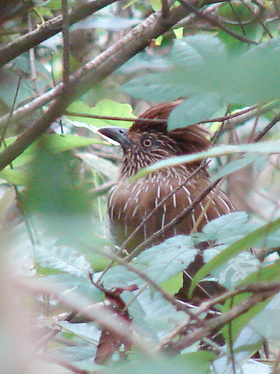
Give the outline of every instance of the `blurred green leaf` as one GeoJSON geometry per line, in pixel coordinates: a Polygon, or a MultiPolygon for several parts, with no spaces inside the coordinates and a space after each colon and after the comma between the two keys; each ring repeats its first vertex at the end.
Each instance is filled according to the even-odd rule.
{"type": "MultiPolygon", "coordinates": [[[[124,104],[109,100],[106,99],[99,102],[95,107],[91,108],[86,104],[80,101],[72,103],[68,108],[69,112],[101,116],[113,117],[136,118],[132,113],[132,107],[128,104],[124,104]]],[[[101,119],[89,118],[74,116],[69,115],[70,118],[76,121],[84,122],[87,124],[93,125],[97,127],[112,126],[130,127],[132,122],[117,120],[101,119]]]]}
{"type": "Polygon", "coordinates": [[[173,296],[174,295],[179,291],[183,284],[183,273],[178,273],[178,274],[172,277],[166,281],[160,284],[161,287],[164,291],[173,296]]]}
{"type": "MultiPolygon", "coordinates": [[[[47,139],[49,146],[49,152],[60,152],[70,150],[72,150],[76,148],[85,147],[93,144],[100,143],[98,140],[92,138],[75,135],[65,134],[67,135],[52,134],[50,135],[43,135],[40,139],[36,141],[22,153],[13,161],[13,167],[21,166],[31,160],[36,150],[38,145],[41,141],[41,139],[47,139]]],[[[16,139],[16,137],[13,137],[5,139],[5,146],[3,143],[0,148],[1,153],[5,148],[13,143],[16,139]]]]}
{"type": "Polygon", "coordinates": [[[61,4],[61,0],[48,0],[50,1],[45,2],[44,6],[47,8],[51,9],[52,10],[57,10],[61,9],[62,5],[61,4]]]}
{"type": "Polygon", "coordinates": [[[209,366],[215,358],[216,356],[214,352],[206,351],[198,351],[180,355],[174,358],[174,363],[176,363],[184,365],[191,373],[196,373],[198,369],[199,371],[197,372],[201,373],[205,373],[205,374],[209,373],[209,366]],[[199,366],[199,369],[196,367],[199,366]]]}
{"type": "Polygon", "coordinates": [[[96,170],[103,175],[107,177],[111,180],[115,180],[117,177],[118,173],[118,169],[116,165],[112,162],[103,158],[97,156],[91,153],[83,152],[84,153],[81,152],[77,154],[80,158],[92,168],[96,170]]]}
{"type": "Polygon", "coordinates": [[[260,156],[257,154],[246,154],[242,156],[242,157],[235,160],[231,161],[227,164],[215,175],[215,179],[217,179],[222,178],[222,177],[242,169],[243,168],[249,165],[259,159],[260,156]]]}
{"type": "Polygon", "coordinates": [[[66,246],[53,246],[50,248],[42,246],[35,246],[35,258],[39,263],[41,267],[58,270],[64,272],[74,275],[88,277],[88,273],[92,271],[90,264],[82,254],[73,248],[66,246]]]}
{"type": "Polygon", "coordinates": [[[186,109],[195,108],[188,111],[178,110],[177,114],[171,115],[169,121],[170,128],[181,127],[207,119],[211,116],[224,104],[252,105],[258,103],[280,98],[280,67],[278,63],[280,56],[280,38],[275,38],[256,46],[252,46],[242,54],[238,53],[229,55],[224,45],[219,39],[209,35],[202,34],[187,37],[175,41],[170,56],[165,58],[170,65],[165,72],[148,74],[134,79],[123,86],[124,91],[138,98],[153,100],[160,102],[186,97],[184,105],[186,109]]]}
{"type": "MultiPolygon", "coordinates": [[[[16,185],[27,185],[28,177],[25,171],[17,169],[17,167],[21,166],[31,161],[35,155],[38,144],[42,141],[40,139],[36,141],[15,159],[12,164],[13,169],[9,166],[8,166],[0,172],[0,177],[4,179],[10,183],[16,185]]],[[[52,134],[43,136],[42,139],[47,139],[49,146],[49,151],[55,153],[61,152],[91,145],[92,144],[100,143],[97,139],[89,138],[70,134],[64,135],[52,134]]],[[[2,144],[0,148],[0,151],[2,151],[9,145],[13,143],[16,139],[16,137],[12,137],[5,140],[5,146],[2,144]]]]}
{"type": "Polygon", "coordinates": [[[88,28],[99,28],[112,31],[119,31],[136,25],[140,23],[141,19],[134,17],[126,18],[119,16],[112,16],[111,14],[108,16],[103,15],[101,16],[97,16],[87,21],[86,24],[88,28]]]}
{"type": "Polygon", "coordinates": [[[280,140],[275,141],[259,142],[258,143],[234,145],[218,146],[214,147],[207,151],[197,153],[188,155],[173,157],[157,162],[147,167],[140,170],[131,180],[136,180],[143,176],[160,169],[168,167],[173,166],[179,165],[183,163],[189,163],[194,161],[206,159],[206,158],[224,155],[240,153],[254,153],[258,154],[273,153],[279,154],[280,140]]]}
{"type": "Polygon", "coordinates": [[[14,100],[17,90],[18,84],[19,86],[19,90],[17,96],[17,104],[21,103],[28,99],[34,95],[34,88],[31,82],[27,80],[22,79],[19,85],[19,80],[20,80],[19,76],[15,73],[8,70],[9,69],[2,68],[0,72],[0,103],[7,111],[10,110],[13,104],[14,100]]]}
{"type": "Polygon", "coordinates": [[[51,143],[49,143],[48,136],[39,140],[36,144],[33,154],[33,160],[28,164],[27,173],[28,178],[27,185],[27,190],[24,195],[24,200],[27,211],[40,216],[46,226],[52,233],[70,243],[76,240],[83,242],[87,242],[92,236],[92,223],[91,218],[92,210],[88,192],[88,186],[80,181],[78,166],[77,160],[72,155],[70,151],[55,153],[51,143]]]}
{"type": "Polygon", "coordinates": [[[198,353],[185,354],[182,358],[174,358],[168,359],[161,356],[156,360],[156,355],[154,360],[150,360],[146,357],[137,359],[118,366],[104,371],[105,374],[116,374],[120,373],[125,374],[150,374],[154,373],[169,374],[185,374],[189,372],[193,374],[205,374],[209,373],[209,369],[210,363],[213,357],[213,354],[206,352],[198,352],[198,353]]]}
{"type": "Polygon", "coordinates": [[[158,283],[161,283],[166,281],[186,268],[194,260],[195,256],[198,252],[193,243],[190,237],[181,235],[179,235],[174,237],[167,239],[162,243],[143,251],[137,258],[137,263],[136,267],[138,268],[147,274],[158,283]]]}
{"type": "MultiPolygon", "coordinates": [[[[53,152],[61,152],[69,150],[72,150],[76,148],[85,147],[93,144],[97,144],[101,142],[97,140],[92,138],[75,135],[67,134],[63,135],[53,134],[47,136],[50,149],[53,152]]],[[[35,145],[36,147],[36,142],[35,145]]]]}
{"type": "MultiPolygon", "coordinates": [[[[40,284],[56,284],[60,288],[64,289],[68,292],[74,291],[75,292],[78,290],[80,294],[89,298],[94,302],[98,302],[103,300],[103,293],[90,282],[89,278],[84,276],[84,267],[82,267],[80,273],[79,269],[76,273],[71,271],[62,272],[58,272],[55,274],[47,275],[40,278],[40,284]]],[[[42,252],[43,251],[47,252],[52,250],[49,248],[42,248],[42,252]]],[[[73,253],[71,248],[70,248],[70,254],[75,256],[75,249],[73,253]]],[[[62,257],[62,262],[66,261],[66,268],[68,260],[62,257]]],[[[78,257],[81,253],[80,252],[76,254],[78,257]]],[[[62,247],[62,249],[68,247],[62,247]]],[[[75,268],[75,262],[73,265],[75,268]]],[[[53,261],[56,262],[56,259],[53,261]]],[[[47,267],[48,265],[46,261],[47,267]]],[[[87,261],[87,259],[84,260],[87,261]]]]}
{"type": "Polygon", "coordinates": [[[157,11],[161,9],[162,3],[161,5],[161,0],[149,0],[149,2],[151,5],[154,11],[157,11]]]}
{"type": "Polygon", "coordinates": [[[280,297],[279,299],[280,294],[276,294],[264,308],[260,313],[256,314],[250,322],[250,326],[264,336],[271,342],[277,345],[279,345],[280,338],[279,334],[280,328],[280,319],[274,316],[278,316],[280,305],[280,297]]]}
{"type": "MultiPolygon", "coordinates": [[[[244,280],[242,282],[243,285],[247,284],[252,283],[279,281],[280,277],[280,260],[277,260],[274,264],[262,267],[257,271],[250,275],[244,280]]],[[[267,304],[268,304],[269,300],[260,303],[249,310],[244,314],[236,318],[231,322],[232,326],[232,337],[233,341],[235,340],[242,329],[248,324],[250,320],[264,309],[267,304]]],[[[231,307],[237,305],[249,295],[244,293],[234,297],[233,300],[227,300],[227,301],[222,308],[224,312],[228,311],[231,307]]],[[[222,330],[227,342],[229,338],[228,331],[228,326],[225,326],[222,330]]]]}
{"type": "Polygon", "coordinates": [[[203,227],[202,231],[206,236],[203,237],[203,240],[214,240],[218,243],[224,243],[225,240],[232,236],[236,239],[236,234],[243,235],[241,230],[248,221],[248,214],[243,211],[240,212],[233,212],[222,216],[217,218],[218,219],[213,220],[208,223],[203,227]]]}
{"type": "Polygon", "coordinates": [[[222,105],[221,100],[218,95],[214,93],[204,94],[195,94],[181,104],[176,107],[171,113],[169,117],[169,129],[170,131],[176,128],[189,125],[189,124],[199,122],[203,118],[210,118],[222,105]]]}
{"type": "MultiPolygon", "coordinates": [[[[244,34],[248,39],[255,41],[259,41],[264,33],[264,30],[258,19],[254,15],[251,9],[248,8],[245,4],[240,1],[235,2],[230,4],[226,2],[222,3],[218,10],[218,14],[221,18],[221,19],[228,29],[240,35],[244,34]]],[[[234,52],[239,51],[246,51],[247,47],[246,43],[242,42],[235,37],[231,35],[227,32],[223,30],[219,29],[218,32],[218,37],[224,42],[227,49],[234,52]]],[[[255,10],[256,12],[259,10],[255,10]]]]}
{"type": "MultiPolygon", "coordinates": [[[[249,275],[258,270],[261,266],[260,261],[252,254],[248,251],[239,253],[235,256],[214,269],[211,274],[220,284],[230,290],[237,286],[241,281],[249,275]]],[[[220,246],[220,250],[217,252],[216,247],[204,250],[204,259],[205,263],[207,263],[224,250],[227,246],[220,246]]]]}
{"type": "Polygon", "coordinates": [[[1,171],[0,172],[0,178],[4,179],[5,180],[9,183],[18,186],[25,186],[27,183],[27,179],[26,175],[22,170],[18,170],[10,169],[7,167],[1,171]]]}
{"type": "Polygon", "coordinates": [[[267,224],[259,228],[236,242],[232,244],[220,253],[207,263],[197,272],[192,281],[190,289],[190,295],[194,288],[199,281],[210,273],[216,268],[232,258],[242,251],[248,249],[271,232],[278,230],[280,227],[280,218],[274,221],[267,224]]]}

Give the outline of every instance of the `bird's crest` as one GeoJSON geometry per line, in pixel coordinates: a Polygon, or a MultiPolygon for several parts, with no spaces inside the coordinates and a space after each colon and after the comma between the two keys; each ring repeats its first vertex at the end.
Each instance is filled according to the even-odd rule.
{"type": "Polygon", "coordinates": [[[203,151],[209,148],[211,144],[209,138],[209,132],[205,129],[198,125],[190,125],[186,127],[178,128],[168,132],[167,123],[168,117],[173,109],[178,105],[182,103],[182,99],[170,102],[162,103],[152,107],[140,115],[138,119],[134,122],[129,131],[132,132],[140,132],[147,131],[164,133],[179,144],[183,154],[203,151]],[[164,120],[161,122],[155,122],[141,121],[141,119],[153,119],[164,120]]]}

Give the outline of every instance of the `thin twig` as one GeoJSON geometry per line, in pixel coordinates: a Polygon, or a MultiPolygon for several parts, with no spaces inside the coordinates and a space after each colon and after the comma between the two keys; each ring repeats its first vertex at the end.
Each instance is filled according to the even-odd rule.
{"type": "Polygon", "coordinates": [[[272,127],[280,121],[280,113],[278,113],[265,127],[254,139],[253,142],[257,142],[263,138],[268,132],[272,127]]]}
{"type": "Polygon", "coordinates": [[[69,81],[70,69],[70,40],[69,31],[70,23],[68,5],[68,0],[62,0],[62,10],[63,24],[62,28],[63,46],[63,81],[64,85],[67,85],[69,81]]]}
{"type": "MultiPolygon", "coordinates": [[[[121,121],[134,122],[137,118],[137,122],[142,122],[165,123],[169,120],[167,119],[161,119],[143,118],[139,117],[135,118],[119,117],[113,116],[91,115],[93,114],[80,113],[67,110],[65,113],[66,115],[86,118],[99,119],[110,120],[121,121]]],[[[196,125],[203,124],[214,122],[220,122],[238,117],[242,115],[250,112],[258,108],[258,105],[256,105],[251,107],[226,116],[209,119],[205,120],[195,123],[196,125]]]]}
{"type": "MultiPolygon", "coordinates": [[[[240,316],[245,313],[250,309],[262,302],[265,301],[276,294],[279,290],[279,289],[272,291],[264,291],[250,296],[232,308],[227,312],[219,316],[204,322],[204,326],[193,329],[189,328],[187,330],[188,332],[181,338],[174,342],[171,342],[164,347],[163,350],[168,352],[169,351],[174,353],[179,352],[184,349],[199,341],[204,337],[209,335],[214,330],[220,329],[234,319],[240,316]]],[[[184,331],[186,331],[184,327],[184,331]]]]}
{"type": "MultiPolygon", "coordinates": [[[[154,288],[155,291],[159,292],[164,299],[168,301],[178,309],[188,314],[191,318],[199,323],[203,322],[196,314],[191,312],[189,304],[180,301],[176,299],[163,290],[158,284],[151,279],[148,275],[129,263],[126,259],[123,259],[117,255],[112,253],[108,253],[103,251],[101,251],[94,249],[95,253],[106,257],[114,261],[119,263],[119,265],[123,266],[130,271],[134,273],[147,282],[150,286],[154,288]]],[[[100,277],[97,281],[100,282],[100,277]]]]}
{"type": "Polygon", "coordinates": [[[88,90],[94,85],[105,79],[110,74],[148,45],[150,40],[160,35],[171,27],[184,17],[189,12],[181,6],[172,9],[168,21],[163,23],[161,21],[160,12],[154,13],[106,50],[94,59],[86,64],[79,70],[69,77],[69,83],[67,89],[61,88],[61,94],[43,115],[37,121],[18,137],[16,141],[9,146],[0,155],[0,171],[18,156],[50,127],[53,122],[62,115],[73,100],[88,90]]]}
{"type": "Polygon", "coordinates": [[[211,24],[219,28],[227,33],[240,41],[250,44],[256,44],[254,45],[260,44],[244,36],[239,34],[224,26],[217,18],[210,14],[206,14],[202,12],[201,11],[190,4],[183,0],[178,0],[183,6],[191,12],[197,15],[198,17],[203,19],[207,21],[211,24]]]}
{"type": "MultiPolygon", "coordinates": [[[[48,21],[47,21],[38,28],[22,36],[19,36],[16,40],[1,48],[0,49],[0,67],[4,65],[15,58],[53,36],[62,31],[63,20],[61,14],[60,16],[55,17],[48,21]]],[[[72,8],[69,15],[69,21],[71,25],[85,18],[103,8],[117,1],[115,0],[85,0],[78,5],[72,8]]]]}
{"type": "MultiPolygon", "coordinates": [[[[258,0],[252,0],[252,4],[253,2],[260,10],[259,14],[256,15],[257,22],[262,26],[264,30],[272,40],[274,37],[270,31],[266,26],[264,22],[262,21],[261,16],[266,11],[266,7],[258,0]]],[[[249,9],[250,9],[249,5],[243,0],[242,3],[249,9]]]]}
{"type": "Polygon", "coordinates": [[[103,328],[113,332],[114,333],[130,342],[141,352],[152,359],[155,359],[152,354],[150,347],[151,344],[142,336],[131,331],[131,326],[112,311],[101,303],[92,305],[92,301],[85,297],[74,291],[70,295],[65,292],[65,288],[60,286],[56,283],[43,284],[40,282],[28,282],[18,279],[16,283],[25,289],[25,290],[36,294],[42,294],[56,299],[63,304],[69,307],[73,311],[96,323],[103,328]]]}
{"type": "Polygon", "coordinates": [[[242,22],[237,12],[236,12],[231,0],[228,0],[229,5],[237,21],[237,23],[241,29],[244,35],[246,35],[246,32],[243,24],[242,23],[242,22]]]}
{"type": "Polygon", "coordinates": [[[12,106],[10,111],[8,115],[8,117],[2,132],[1,134],[0,141],[0,146],[1,146],[3,142],[8,128],[12,117],[13,116],[13,112],[15,107],[17,98],[18,96],[19,90],[21,83],[22,78],[20,75],[16,89],[16,91],[13,100],[12,106]]]}
{"type": "Polygon", "coordinates": [[[106,182],[108,183],[103,183],[103,184],[94,188],[89,191],[91,197],[98,197],[96,196],[102,195],[109,191],[114,185],[116,183],[112,182],[106,182]]]}
{"type": "Polygon", "coordinates": [[[196,314],[199,315],[204,313],[213,307],[218,304],[223,304],[227,300],[241,294],[245,293],[249,293],[256,294],[264,292],[276,292],[274,293],[280,292],[280,282],[267,283],[259,282],[260,283],[255,283],[243,285],[237,287],[231,291],[227,291],[220,295],[210,300],[205,301],[200,305],[196,311],[196,314]]]}
{"type": "MultiPolygon", "coordinates": [[[[234,354],[233,341],[233,335],[232,322],[231,320],[228,324],[229,345],[229,353],[231,361],[232,369],[232,373],[235,374],[236,374],[236,363],[234,354]]],[[[234,304],[234,299],[233,296],[230,300],[230,308],[231,310],[234,304]]]]}

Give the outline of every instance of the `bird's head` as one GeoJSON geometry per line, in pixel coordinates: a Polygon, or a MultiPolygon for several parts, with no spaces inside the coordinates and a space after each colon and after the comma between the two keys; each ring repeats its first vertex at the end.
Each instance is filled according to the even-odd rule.
{"type": "Polygon", "coordinates": [[[191,125],[186,127],[168,131],[167,124],[167,120],[171,112],[181,101],[174,101],[157,105],[151,108],[142,114],[135,121],[129,129],[117,127],[106,127],[99,130],[100,133],[117,142],[121,145],[123,152],[122,168],[121,173],[124,176],[129,177],[135,174],[141,169],[166,158],[199,152],[205,150],[210,147],[210,142],[207,138],[208,132],[198,125],[191,125]]]}

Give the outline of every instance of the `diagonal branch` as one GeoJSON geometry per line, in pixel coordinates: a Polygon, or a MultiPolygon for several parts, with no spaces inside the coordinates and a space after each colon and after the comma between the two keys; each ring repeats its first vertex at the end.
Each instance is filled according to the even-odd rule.
{"type": "MultiPolygon", "coordinates": [[[[203,324],[205,325],[194,329],[189,329],[188,333],[180,339],[174,342],[170,342],[163,347],[162,346],[158,347],[166,352],[170,351],[174,353],[179,352],[184,349],[188,347],[207,336],[213,331],[217,329],[218,330],[230,322],[234,319],[248,312],[248,310],[252,308],[262,302],[267,300],[274,295],[279,292],[279,286],[272,289],[263,290],[263,291],[252,295],[242,301],[237,305],[233,307],[228,311],[217,317],[211,319],[203,324]]],[[[185,326],[181,326],[185,330],[185,326]]]]}
{"type": "Polygon", "coordinates": [[[258,45],[256,44],[260,44],[252,40],[243,35],[239,34],[232,30],[224,26],[222,22],[221,22],[214,16],[210,14],[206,14],[202,12],[191,4],[190,4],[184,0],[178,0],[183,6],[191,12],[193,13],[200,18],[208,22],[212,25],[224,31],[238,40],[245,43],[258,45]]]}
{"type": "MultiPolygon", "coordinates": [[[[17,38],[16,40],[1,48],[0,49],[0,67],[4,65],[13,59],[32,48],[36,47],[37,45],[51,37],[62,31],[63,24],[63,20],[61,14],[44,23],[41,27],[26,34],[17,38]]],[[[70,25],[74,24],[103,8],[117,1],[115,0],[84,0],[81,4],[72,8],[69,14],[69,21],[70,25]]]]}
{"type": "Polygon", "coordinates": [[[182,5],[172,9],[168,20],[162,18],[160,12],[155,13],[150,16],[121,39],[98,56],[93,60],[86,64],[69,78],[69,84],[66,86],[61,85],[59,91],[59,95],[43,116],[22,134],[18,136],[17,140],[3,151],[0,155],[0,171],[8,165],[49,128],[51,124],[63,114],[71,102],[108,76],[132,57],[146,47],[151,39],[154,39],[168,30],[189,13],[182,5]]]}

